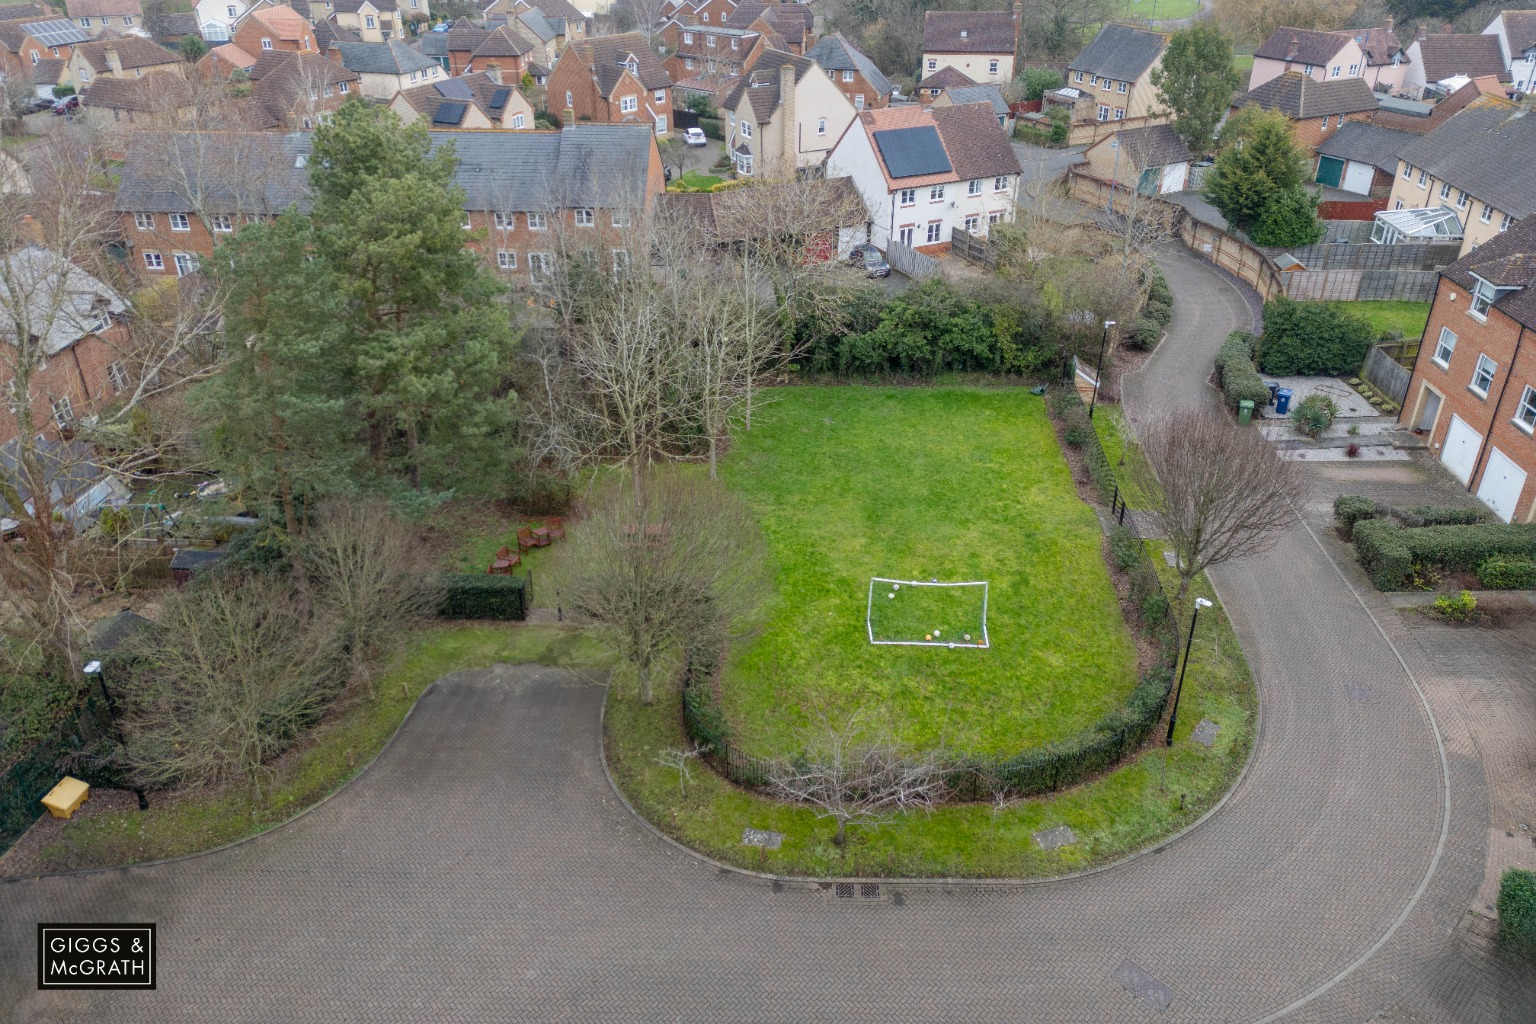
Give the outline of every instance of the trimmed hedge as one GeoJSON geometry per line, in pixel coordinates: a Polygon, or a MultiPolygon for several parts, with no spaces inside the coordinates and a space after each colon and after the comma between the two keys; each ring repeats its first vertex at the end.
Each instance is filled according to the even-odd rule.
{"type": "Polygon", "coordinates": [[[527,577],[480,574],[446,574],[440,579],[445,593],[438,613],[441,618],[524,621],[527,613],[527,577]]]}
{"type": "Polygon", "coordinates": [[[1252,333],[1238,331],[1231,333],[1216,357],[1216,365],[1224,397],[1228,405],[1235,411],[1243,399],[1254,401],[1256,409],[1263,409],[1268,403],[1271,394],[1253,364],[1253,353],[1256,340],[1252,333]]]}
{"type": "Polygon", "coordinates": [[[1397,510],[1396,514],[1406,526],[1475,525],[1492,522],[1488,511],[1479,507],[1453,507],[1415,506],[1405,509],[1397,510]]]}
{"type": "Polygon", "coordinates": [[[1482,587],[1491,590],[1515,590],[1536,589],[1536,560],[1518,556],[1496,555],[1481,562],[1477,568],[1477,576],[1482,587]]]}
{"type": "Polygon", "coordinates": [[[1500,941],[1512,951],[1529,955],[1536,954],[1536,873],[1524,869],[1510,868],[1503,872],[1497,904],[1500,941]]]}
{"type": "Polygon", "coordinates": [[[1450,571],[1470,570],[1495,556],[1514,556],[1536,559],[1536,524],[1481,523],[1476,525],[1450,525],[1401,528],[1384,519],[1361,521],[1354,526],[1353,537],[1358,560],[1378,590],[1400,590],[1413,564],[1423,564],[1450,571]]]}
{"type": "Polygon", "coordinates": [[[1352,538],[1354,528],[1358,522],[1377,518],[1384,513],[1384,509],[1375,501],[1369,497],[1354,495],[1340,495],[1334,502],[1334,519],[1346,530],[1346,537],[1352,538]]]}
{"type": "Polygon", "coordinates": [[[719,118],[699,117],[698,126],[707,138],[724,141],[724,124],[719,118]]]}
{"type": "Polygon", "coordinates": [[[1363,318],[1328,304],[1296,301],[1280,295],[1266,303],[1263,311],[1264,329],[1263,340],[1257,351],[1257,363],[1265,373],[1273,375],[1334,375],[1358,372],[1375,337],[1374,329],[1363,318]]]}

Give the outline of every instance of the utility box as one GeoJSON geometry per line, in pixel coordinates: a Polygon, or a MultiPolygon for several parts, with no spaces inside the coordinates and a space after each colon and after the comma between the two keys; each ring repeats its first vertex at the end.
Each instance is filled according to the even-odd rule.
{"type": "Polygon", "coordinates": [[[43,797],[41,801],[54,817],[68,819],[88,799],[90,787],[86,782],[67,776],[43,797]]]}
{"type": "Polygon", "coordinates": [[[1239,423],[1246,426],[1250,423],[1255,406],[1255,404],[1252,400],[1244,399],[1239,402],[1239,423]]]}
{"type": "Polygon", "coordinates": [[[1288,414],[1293,393],[1293,390],[1289,388],[1281,388],[1277,390],[1275,398],[1275,406],[1277,414],[1283,416],[1288,414]]]}

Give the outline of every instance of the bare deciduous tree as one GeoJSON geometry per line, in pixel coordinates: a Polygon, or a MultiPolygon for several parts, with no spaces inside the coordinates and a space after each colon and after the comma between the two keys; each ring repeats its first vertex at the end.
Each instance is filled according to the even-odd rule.
{"type": "Polygon", "coordinates": [[[779,798],[813,805],[817,818],[832,818],[837,826],[835,844],[845,846],[848,827],[874,827],[892,820],[896,815],[909,810],[932,808],[944,791],[945,775],[941,751],[931,750],[920,755],[902,755],[888,732],[866,730],[862,713],[855,713],[840,730],[821,715],[820,728],[804,753],[772,760],[767,771],[770,790],[779,798]]]}
{"type": "Polygon", "coordinates": [[[689,762],[702,754],[702,748],[696,745],[685,748],[668,748],[654,758],[656,763],[678,771],[680,796],[686,796],[686,785],[692,781],[692,777],[689,762]]]}
{"type": "Polygon", "coordinates": [[[661,659],[683,647],[718,646],[751,628],[751,618],[768,587],[765,542],[748,508],[721,486],[686,470],[672,467],[647,472],[640,488],[626,477],[597,498],[575,541],[563,550],[568,606],[594,620],[601,635],[637,674],[641,702],[653,701],[653,672],[661,659]]]}
{"type": "Polygon", "coordinates": [[[1234,557],[1265,552],[1295,519],[1294,506],[1305,500],[1306,478],[1296,463],[1281,459],[1267,439],[1254,428],[1240,428],[1221,412],[1208,411],[1189,414],[1162,414],[1141,423],[1136,430],[1144,459],[1131,464],[1143,492],[1155,501],[1150,515],[1177,555],[1180,586],[1177,597],[1182,599],[1195,575],[1234,557]]]}

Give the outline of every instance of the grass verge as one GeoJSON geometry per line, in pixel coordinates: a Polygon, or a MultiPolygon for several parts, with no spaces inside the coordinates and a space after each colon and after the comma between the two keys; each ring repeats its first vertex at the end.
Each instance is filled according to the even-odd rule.
{"type": "Polygon", "coordinates": [[[120,865],[181,856],[232,842],[274,827],[343,786],[384,747],[420,694],[435,680],[452,671],[495,664],[529,662],[578,668],[604,665],[603,651],[582,631],[552,626],[465,625],[424,630],[394,667],[379,680],[376,697],[355,699],[333,710],[304,743],[279,758],[258,792],[247,786],[179,793],[150,794],[150,810],[94,810],[89,802],[71,821],[44,820],[36,827],[50,830],[45,840],[28,856],[25,836],[7,858],[4,874],[31,874],[120,865]]]}
{"type": "Polygon", "coordinates": [[[1431,303],[1423,302],[1370,300],[1338,303],[1341,309],[1356,314],[1369,322],[1379,335],[1395,332],[1405,339],[1421,337],[1427,324],[1431,303]]]}

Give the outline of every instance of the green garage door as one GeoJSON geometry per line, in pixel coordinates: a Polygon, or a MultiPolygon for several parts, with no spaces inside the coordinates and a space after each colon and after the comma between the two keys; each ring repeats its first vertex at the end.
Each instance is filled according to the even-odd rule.
{"type": "Polygon", "coordinates": [[[1329,187],[1340,187],[1345,165],[1342,159],[1325,156],[1321,156],[1315,181],[1329,187]]]}

